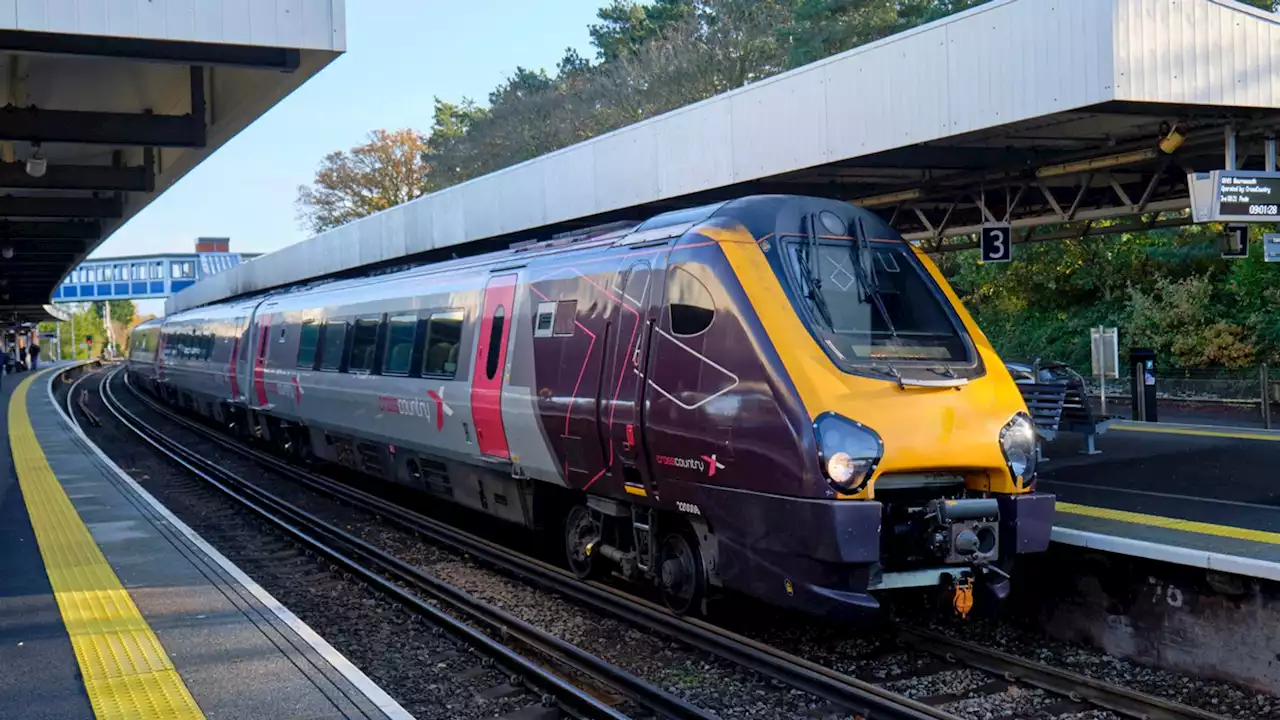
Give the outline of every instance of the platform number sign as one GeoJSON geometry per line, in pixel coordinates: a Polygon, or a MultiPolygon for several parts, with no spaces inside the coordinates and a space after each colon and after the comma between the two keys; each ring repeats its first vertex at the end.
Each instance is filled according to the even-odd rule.
{"type": "Polygon", "coordinates": [[[1248,254],[1248,236],[1249,226],[1244,224],[1231,224],[1226,226],[1221,256],[1225,258],[1246,258],[1248,254]]]}
{"type": "Polygon", "coordinates": [[[1006,224],[1001,225],[984,225],[981,231],[981,255],[983,262],[1007,262],[1012,260],[1012,240],[1011,227],[1006,224]]]}

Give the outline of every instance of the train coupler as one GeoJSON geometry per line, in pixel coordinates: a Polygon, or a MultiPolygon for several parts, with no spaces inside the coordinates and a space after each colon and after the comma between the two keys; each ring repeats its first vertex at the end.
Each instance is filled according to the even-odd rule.
{"type": "Polygon", "coordinates": [[[974,603],[974,589],[972,576],[967,572],[952,581],[948,592],[952,609],[962,619],[966,619],[972,610],[974,603]]]}

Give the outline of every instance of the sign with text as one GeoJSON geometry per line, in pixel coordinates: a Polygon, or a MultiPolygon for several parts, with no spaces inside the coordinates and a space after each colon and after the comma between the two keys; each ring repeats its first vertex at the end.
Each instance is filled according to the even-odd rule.
{"type": "Polygon", "coordinates": [[[1012,258],[1012,243],[1011,228],[1008,224],[1000,225],[984,225],[981,231],[981,257],[984,262],[1009,262],[1012,258]]]}
{"type": "Polygon", "coordinates": [[[1095,327],[1090,329],[1091,339],[1091,355],[1092,373],[1094,377],[1119,378],[1118,361],[1118,328],[1095,327]]]}
{"type": "Polygon", "coordinates": [[[1270,171],[1215,170],[1207,173],[1192,173],[1188,175],[1188,183],[1191,194],[1193,218],[1196,222],[1234,221],[1251,222],[1280,222],[1280,172],[1270,171]]]}
{"type": "Polygon", "coordinates": [[[1264,236],[1263,244],[1264,258],[1265,262],[1280,262],[1280,233],[1269,233],[1264,236]]]}

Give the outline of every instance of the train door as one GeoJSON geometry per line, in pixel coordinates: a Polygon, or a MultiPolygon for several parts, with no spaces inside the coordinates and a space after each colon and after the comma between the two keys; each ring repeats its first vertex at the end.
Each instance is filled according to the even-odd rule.
{"type": "Polygon", "coordinates": [[[253,352],[253,365],[252,376],[254,397],[257,407],[266,407],[268,403],[268,396],[266,387],[265,376],[266,355],[270,344],[270,317],[265,315],[259,319],[253,352]]]}
{"type": "Polygon", "coordinates": [[[501,398],[504,381],[506,353],[513,317],[513,307],[517,275],[511,274],[491,278],[484,293],[477,351],[473,364],[471,400],[477,443],[482,454],[503,458],[510,457],[502,416],[501,398]]]}
{"type": "Polygon", "coordinates": [[[600,427],[606,447],[607,465],[625,484],[628,491],[634,494],[651,491],[647,469],[637,460],[644,457],[642,417],[644,363],[648,341],[651,273],[649,261],[639,261],[622,270],[614,289],[617,303],[613,319],[614,332],[609,337],[610,346],[605,381],[606,402],[600,403],[600,427]]]}

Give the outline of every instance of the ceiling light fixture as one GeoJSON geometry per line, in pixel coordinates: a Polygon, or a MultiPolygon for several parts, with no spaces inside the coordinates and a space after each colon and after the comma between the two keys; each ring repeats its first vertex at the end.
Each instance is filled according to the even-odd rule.
{"type": "Polygon", "coordinates": [[[7,260],[7,259],[11,259],[14,255],[14,250],[12,246],[5,246],[2,248],[0,248],[0,256],[7,260]]]}
{"type": "Polygon", "coordinates": [[[34,152],[26,163],[26,171],[31,177],[38,178],[42,177],[46,174],[48,165],[47,160],[42,151],[42,147],[40,143],[33,144],[34,152]]]}

